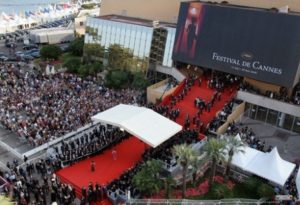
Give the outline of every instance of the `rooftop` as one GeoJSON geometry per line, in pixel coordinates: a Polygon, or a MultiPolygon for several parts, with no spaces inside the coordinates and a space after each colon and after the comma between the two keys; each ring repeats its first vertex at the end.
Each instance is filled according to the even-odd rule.
{"type": "MultiPolygon", "coordinates": [[[[125,16],[117,15],[112,14],[114,15],[109,15],[99,16],[95,18],[97,18],[112,21],[125,23],[132,24],[149,27],[153,27],[153,22],[154,21],[145,19],[139,18],[125,16]]],[[[169,27],[176,28],[176,24],[164,22],[158,21],[159,23],[158,27],[169,27]]]]}

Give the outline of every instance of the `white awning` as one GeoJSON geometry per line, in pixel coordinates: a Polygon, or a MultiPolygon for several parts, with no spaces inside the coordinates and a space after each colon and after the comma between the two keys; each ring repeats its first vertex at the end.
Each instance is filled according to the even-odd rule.
{"type": "MultiPolygon", "coordinates": [[[[264,178],[278,185],[283,186],[295,168],[295,164],[284,160],[281,158],[276,147],[269,153],[265,153],[250,147],[245,146],[241,149],[245,152],[238,152],[233,155],[231,164],[248,172],[264,178]]],[[[239,134],[235,137],[237,140],[241,140],[239,134]]]]}
{"type": "Polygon", "coordinates": [[[173,136],[177,133],[182,130],[182,126],[157,113],[150,109],[143,107],[136,107],[138,106],[120,104],[103,112],[99,113],[92,117],[92,120],[96,122],[101,122],[107,124],[113,125],[121,128],[125,130],[129,133],[135,136],[149,145],[153,147],[156,147],[173,136]]]}

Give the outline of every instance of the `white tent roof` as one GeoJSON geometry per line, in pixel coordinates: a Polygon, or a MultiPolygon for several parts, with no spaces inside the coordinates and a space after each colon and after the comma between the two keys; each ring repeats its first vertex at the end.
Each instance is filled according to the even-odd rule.
{"type": "Polygon", "coordinates": [[[300,199],[300,168],[297,173],[296,180],[296,185],[298,193],[298,199],[300,199]]]}
{"type": "Polygon", "coordinates": [[[289,162],[282,159],[279,155],[277,148],[275,147],[270,153],[260,154],[261,155],[255,157],[255,159],[250,162],[245,168],[245,170],[246,170],[257,175],[269,180],[279,185],[284,186],[285,183],[291,174],[295,167],[295,164],[289,162]]]}
{"type": "Polygon", "coordinates": [[[92,121],[101,122],[119,127],[125,130],[129,133],[137,137],[146,143],[153,147],[156,147],[177,133],[182,130],[182,126],[157,113],[150,109],[144,107],[140,107],[129,105],[120,104],[103,112],[99,113],[92,117],[92,121]]]}
{"type": "Polygon", "coordinates": [[[243,147],[245,148],[241,148],[245,151],[243,152],[245,153],[239,152],[233,155],[232,162],[232,164],[236,166],[242,168],[240,169],[245,169],[245,168],[251,161],[257,157],[261,156],[262,154],[261,152],[255,149],[251,148],[247,146],[243,147]]]}

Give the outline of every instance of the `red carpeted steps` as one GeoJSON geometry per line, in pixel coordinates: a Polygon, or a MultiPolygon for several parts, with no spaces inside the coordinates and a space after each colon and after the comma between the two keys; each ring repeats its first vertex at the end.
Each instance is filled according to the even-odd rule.
{"type": "MultiPolygon", "coordinates": [[[[193,116],[197,114],[198,109],[194,105],[194,100],[198,97],[207,102],[210,101],[213,95],[216,90],[212,89],[207,86],[207,79],[202,79],[201,87],[196,79],[195,83],[187,93],[183,100],[177,102],[173,109],[179,108],[180,112],[179,116],[176,120],[177,123],[184,125],[185,121],[187,115],[189,115],[190,121],[192,121],[193,116]]],[[[214,104],[211,108],[210,113],[204,110],[200,117],[201,122],[203,122],[205,127],[216,115],[218,111],[222,110],[225,104],[233,98],[236,93],[236,88],[234,87],[226,89],[221,94],[221,101],[216,100],[214,104]]],[[[184,87],[184,81],[178,87],[175,92],[175,96],[181,93],[184,87]]],[[[166,105],[170,105],[170,100],[165,98],[162,104],[166,105]]],[[[190,129],[194,127],[191,122],[190,129]]],[[[203,138],[204,136],[200,134],[199,138],[203,138]]]]}

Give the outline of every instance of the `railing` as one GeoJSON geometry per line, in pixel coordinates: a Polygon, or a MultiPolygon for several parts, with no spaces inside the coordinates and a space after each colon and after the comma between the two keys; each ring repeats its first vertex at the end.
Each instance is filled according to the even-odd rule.
{"type": "Polygon", "coordinates": [[[29,157],[33,155],[50,147],[61,142],[63,140],[65,140],[86,131],[94,127],[99,124],[90,123],[90,124],[85,125],[85,126],[80,128],[75,131],[69,133],[61,137],[57,138],[52,141],[46,143],[31,150],[23,154],[23,156],[25,156],[29,157]]]}
{"type": "Polygon", "coordinates": [[[243,91],[242,92],[241,90],[237,92],[237,94],[236,98],[244,101],[270,109],[276,110],[280,112],[288,114],[293,116],[300,117],[300,112],[299,105],[295,105],[290,103],[288,103],[274,99],[264,96],[243,91]]]}
{"type": "Polygon", "coordinates": [[[254,199],[245,199],[241,198],[233,199],[235,198],[231,199],[213,200],[194,200],[182,199],[184,200],[176,199],[132,199],[128,200],[126,204],[131,205],[135,205],[142,204],[146,205],[151,204],[157,204],[164,205],[162,204],[177,205],[240,205],[238,204],[245,205],[249,205],[272,204],[276,204],[276,202],[267,202],[263,199],[258,199],[260,200],[254,199]]]}
{"type": "Polygon", "coordinates": [[[173,76],[176,80],[180,82],[184,80],[185,78],[185,76],[179,71],[177,69],[173,67],[169,67],[158,65],[156,67],[156,71],[160,72],[161,73],[167,74],[173,76]]]}

